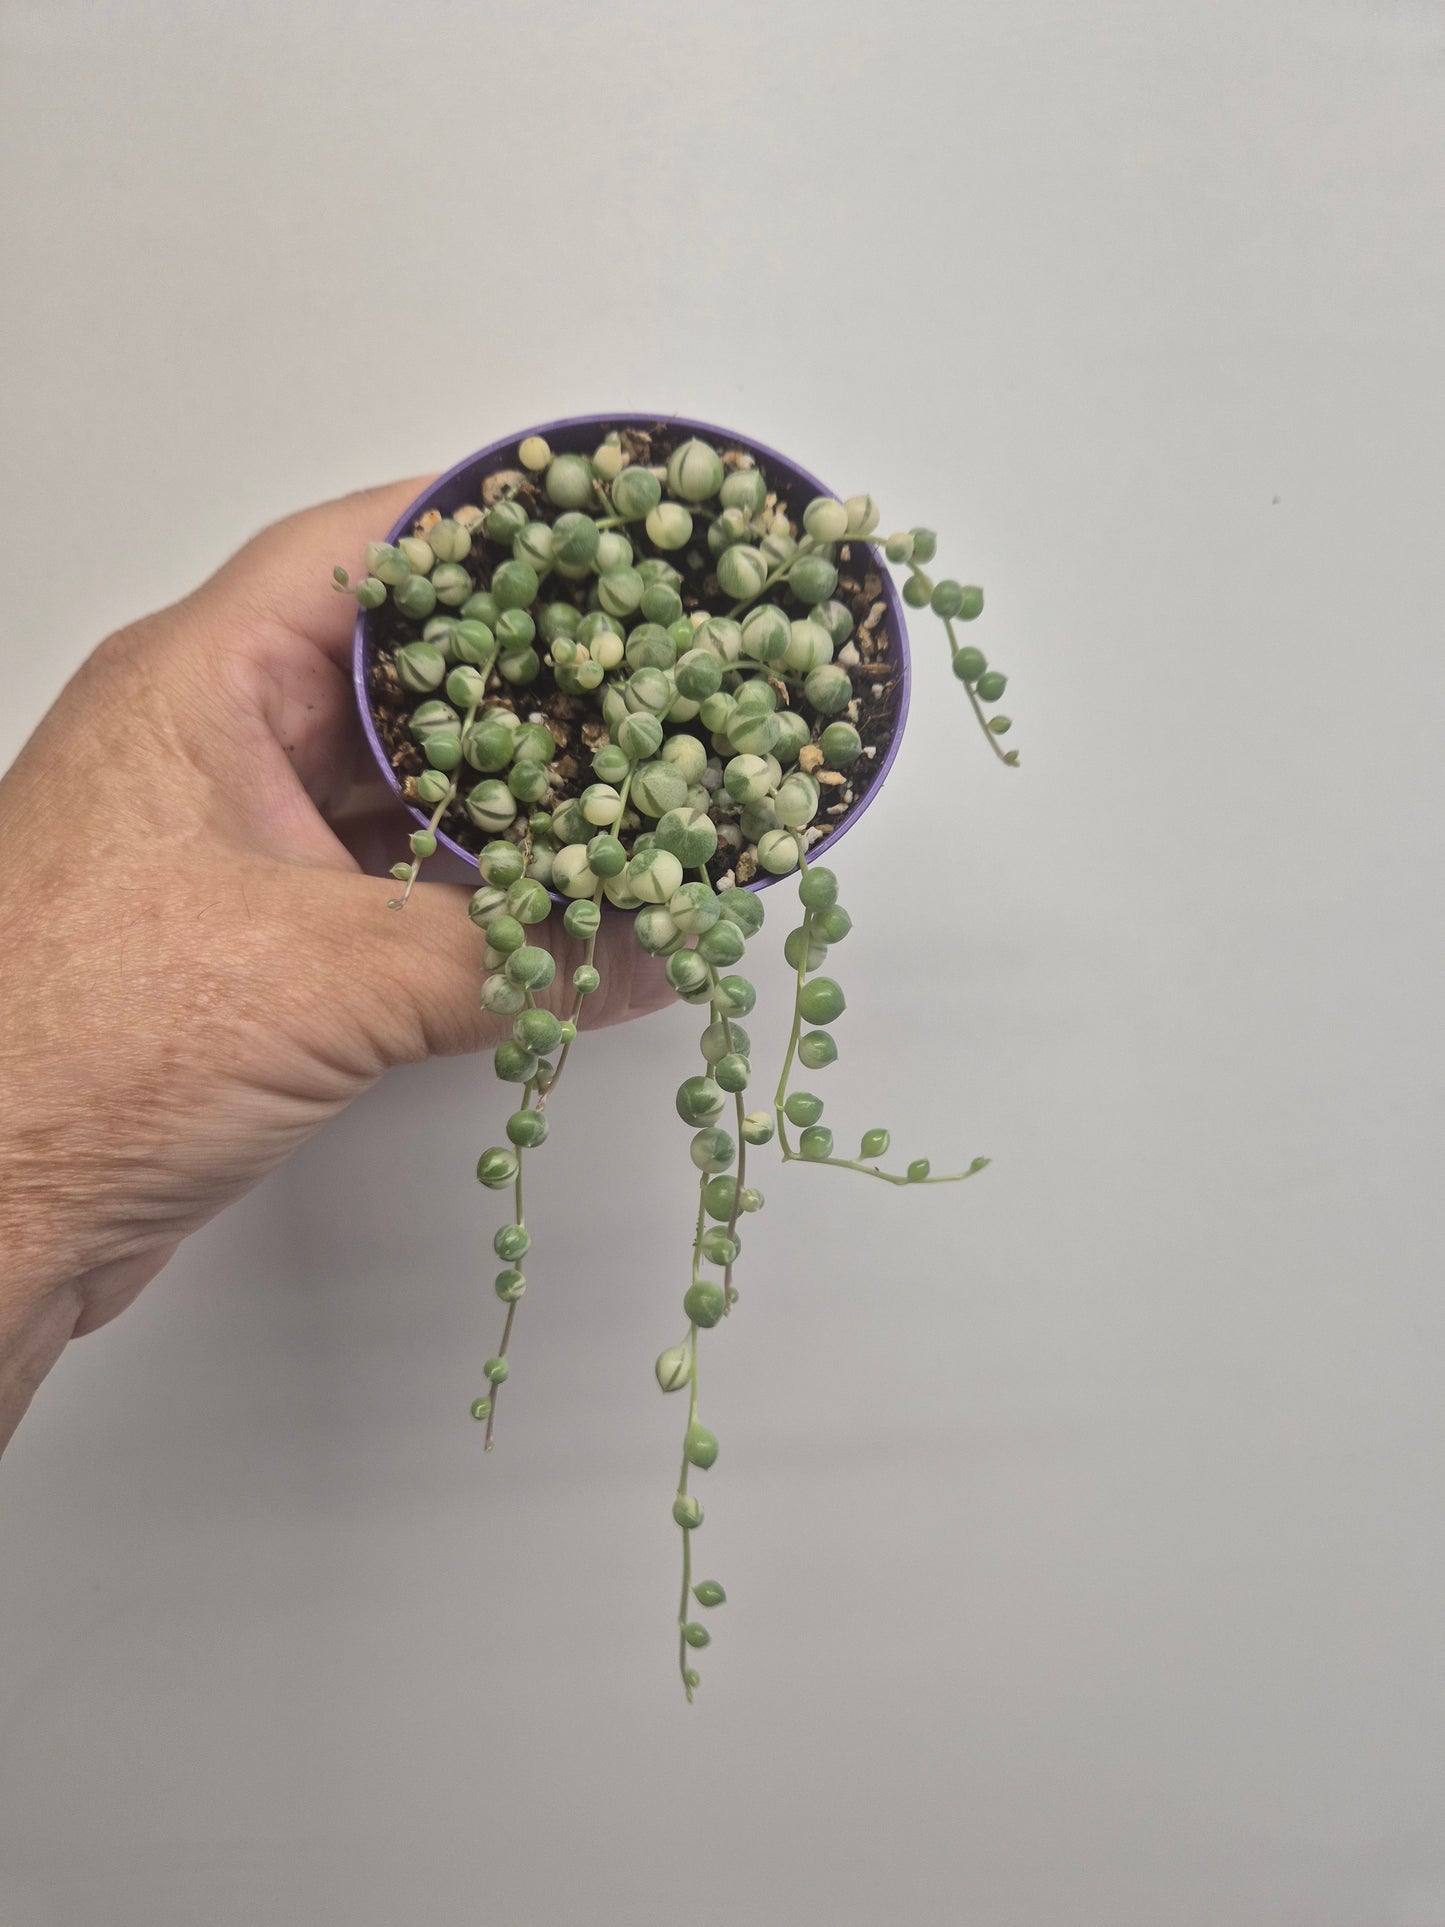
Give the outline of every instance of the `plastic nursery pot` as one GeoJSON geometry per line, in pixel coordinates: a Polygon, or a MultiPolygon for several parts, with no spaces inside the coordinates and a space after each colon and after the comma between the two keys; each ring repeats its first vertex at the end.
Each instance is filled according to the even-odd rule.
{"type": "MultiPolygon", "coordinates": [[[[516,468],[519,443],[531,435],[544,438],[554,452],[591,454],[608,432],[630,428],[658,432],[681,439],[696,435],[722,450],[733,448],[750,454],[796,518],[811,497],[836,493],[807,470],[761,442],[713,424],[676,416],[632,412],[576,416],[522,428],[466,457],[415,498],[384,537],[391,544],[410,532],[421,515],[432,508],[447,516],[465,503],[480,501],[483,481],[496,472],[516,468]]],[[[896,671],[890,732],[865,791],[815,848],[830,847],[856,824],[877,795],[897,754],[909,708],[911,671],[903,606],[888,567],[872,554],[873,545],[854,538],[852,548],[869,550],[885,611],[882,626],[888,645],[887,661],[896,671]]],[[[386,612],[359,610],[354,630],[353,679],[361,722],[380,770],[400,802],[423,828],[430,821],[427,812],[407,799],[376,722],[371,696],[380,617],[386,612]]],[[[519,693],[519,707],[545,710],[546,686],[536,684],[519,693]]],[[[475,855],[439,828],[438,845],[469,864],[475,855]]],[[[782,879],[761,873],[745,887],[757,892],[782,879]]]]}

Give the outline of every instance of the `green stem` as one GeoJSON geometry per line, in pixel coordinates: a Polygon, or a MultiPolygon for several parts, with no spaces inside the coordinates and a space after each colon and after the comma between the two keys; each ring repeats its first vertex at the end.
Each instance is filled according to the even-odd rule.
{"type": "MultiPolygon", "coordinates": [[[[568,1059],[573,1038],[564,1043],[551,1079],[539,1100],[538,1108],[544,1111],[548,1098],[559,1082],[568,1059]]],[[[629,767],[619,792],[620,806],[617,821],[619,825],[627,804],[636,764],[632,763],[629,767]]],[[[583,992],[576,991],[569,1020],[575,1027],[579,1022],[585,998],[583,992]]],[[[587,939],[583,962],[589,966],[593,963],[600,924],[599,929],[587,939]]],[[[604,893],[603,885],[600,881],[592,899],[600,911],[604,893]]]]}
{"type": "Polygon", "coordinates": [[[828,1165],[857,1171],[893,1185],[903,1187],[958,1182],[978,1174],[992,1162],[984,1157],[977,1158],[968,1169],[958,1173],[934,1175],[919,1179],[911,1178],[905,1174],[892,1174],[856,1159],[828,1158],[806,1158],[785,1143],[782,1147],[783,1162],[798,1162],[814,1165],[828,1165]]]}
{"type": "MultiPolygon", "coordinates": [[[[783,1161],[825,1165],[854,1170],[895,1186],[906,1186],[957,1182],[973,1176],[988,1166],[991,1160],[977,1157],[966,1171],[914,1179],[905,1174],[893,1174],[860,1160],[831,1157],[813,1159],[804,1157],[789,1144],[785,1109],[788,1083],[801,1031],[801,996],[805,981],[807,952],[813,923],[813,912],[805,908],[800,958],[796,974],[794,1013],[787,1049],[774,1100],[776,1125],[783,1161]]],[[[801,873],[805,877],[810,868],[799,837],[795,833],[801,873]]]]}
{"type": "Polygon", "coordinates": [[[700,1282],[701,1250],[701,1242],[706,1222],[704,1193],[708,1175],[704,1172],[700,1178],[698,1210],[691,1259],[691,1283],[696,1284],[700,1282]]]}
{"type": "Polygon", "coordinates": [[[803,555],[811,552],[820,546],[811,536],[804,535],[786,561],[775,568],[753,594],[738,601],[728,610],[728,617],[735,620],[742,611],[748,608],[778,582],[783,579],[796,561],[803,555]]]}
{"type": "MultiPolygon", "coordinates": [[[[1001,748],[998,737],[990,729],[979,700],[972,684],[966,681],[963,684],[969,701],[978,722],[997,758],[1008,767],[1018,767],[1017,759],[1001,748]]],[[[954,630],[952,618],[942,618],[948,639],[952,658],[956,657],[962,645],[958,641],[954,630]]]]}
{"type": "MultiPolygon", "coordinates": [[[[691,1322],[687,1342],[690,1349],[689,1406],[677,1495],[679,1499],[687,1497],[690,1466],[687,1454],[687,1436],[696,1421],[698,1404],[698,1326],[691,1322]]],[[[683,1541],[682,1584],[679,1609],[679,1664],[687,1699],[691,1703],[694,1692],[686,1679],[688,1647],[682,1631],[688,1620],[688,1603],[691,1584],[691,1526],[680,1525],[683,1541]]],[[[699,1283],[701,1259],[701,1243],[706,1224],[705,1195],[707,1176],[705,1172],[700,1175],[698,1208],[691,1259],[691,1283],[699,1283]]]]}
{"type": "MultiPolygon", "coordinates": [[[[525,1228],[523,1181],[526,1147],[518,1145],[517,1149],[517,1172],[514,1184],[514,1221],[525,1228]]],[[[497,1406],[502,1387],[500,1383],[491,1388],[491,1408],[488,1414],[483,1448],[489,1452],[492,1448],[497,1406]]],[[[518,1301],[514,1300],[508,1307],[497,1357],[506,1358],[518,1301]]],[[[530,1109],[536,1088],[535,1078],[525,1088],[522,1110],[530,1109]]],[[[529,991],[528,1002],[531,1006],[534,1001],[529,991]]]]}
{"type": "MultiPolygon", "coordinates": [[[[689,1649],[682,1631],[688,1621],[688,1604],[691,1585],[691,1528],[683,1526],[683,1574],[679,1613],[679,1665],[688,1702],[693,1700],[693,1689],[687,1682],[689,1649]]],[[[743,1093],[734,1093],[738,1133],[738,1160],[728,1224],[728,1238],[735,1236],[741,1190],[746,1177],[746,1140],[742,1137],[743,1093]]],[[[691,1282],[696,1285],[700,1280],[701,1246],[706,1226],[706,1190],[709,1174],[702,1172],[699,1184],[699,1198],[692,1253],[691,1282]]],[[[713,993],[710,1004],[714,1020],[721,1023],[726,1050],[731,1054],[734,1042],[731,1021],[722,1008],[719,996],[720,977],[716,966],[707,965],[713,993]]],[[[688,1339],[691,1357],[689,1413],[687,1424],[689,1433],[697,1418],[697,1325],[691,1324],[688,1339]]],[[[730,1261],[724,1272],[724,1315],[738,1296],[732,1284],[733,1267],[730,1261]]],[[[687,1497],[689,1468],[685,1442],[677,1496],[687,1497]]],[[[699,874],[706,881],[706,868],[701,866],[699,874]]]]}
{"type": "MultiPolygon", "coordinates": [[[[547,1101],[559,1082],[567,1061],[573,1039],[569,1039],[564,1044],[550,1079],[544,1089],[538,1076],[525,1087],[523,1110],[535,1107],[539,1113],[545,1112],[547,1101]]],[[[524,1224],[522,1182],[526,1147],[517,1146],[518,1166],[515,1184],[515,1223],[524,1224]]],[[[492,1408],[487,1421],[485,1449],[492,1449],[497,1399],[502,1387],[494,1386],[492,1393],[492,1408]]],[[[501,1346],[497,1356],[505,1358],[516,1312],[515,1300],[508,1308],[501,1346]]],[[[585,996],[579,991],[575,993],[570,1021],[576,1026],[585,996]]],[[[585,962],[591,965],[599,932],[594,932],[586,941],[585,962]]],[[[620,793],[624,808],[631,784],[633,771],[630,766],[620,793]]],[[[526,999],[528,1008],[536,1008],[536,996],[528,989],[526,999]]],[[[600,883],[592,901],[600,903],[602,888],[600,883]]]]}
{"type": "MultiPolygon", "coordinates": [[[[427,826],[429,831],[434,833],[444,814],[455,799],[458,789],[458,779],[454,774],[450,780],[448,789],[436,807],[427,826]]],[[[419,874],[424,859],[414,858],[402,895],[388,901],[388,907],[394,910],[401,910],[405,908],[419,874]]],[[[483,688],[476,701],[468,709],[462,723],[463,736],[473,722],[478,708],[486,693],[486,686],[491,676],[493,664],[488,663],[484,676],[483,688]]]]}
{"type": "MultiPolygon", "coordinates": [[[[737,1166],[732,1205],[727,1226],[729,1239],[735,1235],[739,1209],[739,1197],[745,1181],[747,1144],[743,1134],[744,1104],[742,1091],[734,1094],[735,1118],[737,1129],[737,1166]]],[[[727,1052],[733,1051],[733,1037],[730,1020],[720,1007],[718,996],[720,980],[717,968],[709,963],[708,967],[713,993],[710,1006],[715,1020],[722,1023],[727,1052]]],[[[739,1294],[733,1286],[733,1264],[730,1260],[724,1271],[724,1316],[728,1315],[739,1294]]],[[[704,881],[708,881],[705,867],[698,872],[704,881]]]]}
{"type": "MultiPolygon", "coordinates": [[[[691,1528],[682,1526],[683,1537],[682,1581],[678,1620],[679,1630],[679,1666],[688,1703],[693,1702],[693,1688],[687,1681],[689,1649],[682,1630],[688,1622],[688,1605],[691,1588],[691,1528]]],[[[690,1391],[688,1425],[689,1431],[696,1420],[698,1372],[697,1344],[698,1328],[694,1322],[689,1327],[688,1342],[690,1349],[690,1391]]],[[[687,1497],[690,1467],[685,1442],[678,1488],[678,1497],[687,1497]]],[[[697,1261],[695,1245],[694,1274],[695,1279],[697,1261]]],[[[701,1227],[703,1213],[700,1204],[699,1221],[701,1227]]]]}
{"type": "Polygon", "coordinates": [[[788,560],[773,570],[754,594],[739,601],[728,612],[730,618],[735,619],[741,611],[747,608],[785,577],[793,565],[802,555],[826,548],[834,548],[840,552],[854,545],[873,546],[871,537],[851,534],[838,538],[832,543],[822,543],[805,534],[788,560]]]}
{"type": "MultiPolygon", "coordinates": [[[[787,1140],[784,1107],[787,1096],[787,1087],[800,1036],[802,1023],[801,996],[805,981],[807,955],[812,928],[813,912],[804,908],[803,935],[796,975],[793,1018],[785,1055],[774,1099],[775,1116],[780,1146],[786,1159],[792,1156],[787,1140]]],[[[800,838],[795,835],[802,872],[806,876],[808,866],[800,838]]]]}

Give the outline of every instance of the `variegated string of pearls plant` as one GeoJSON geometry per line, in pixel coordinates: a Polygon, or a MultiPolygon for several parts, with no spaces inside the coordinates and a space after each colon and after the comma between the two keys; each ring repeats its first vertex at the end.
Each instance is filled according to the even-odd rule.
{"type": "MultiPolygon", "coordinates": [[[[851,927],[833,872],[808,858],[829,827],[816,821],[826,797],[849,799],[874,755],[855,725],[873,690],[854,640],[855,613],[839,595],[838,546],[871,539],[880,516],[870,496],[811,499],[796,524],[749,454],[686,438],[654,465],[650,438],[614,431],[588,457],[523,440],[516,469],[488,476],[479,503],[421,517],[412,536],[367,545],[365,578],[333,577],[369,611],[390,603],[392,640],[377,652],[382,683],[410,712],[405,729],[423,764],[406,793],[432,816],[411,838],[412,862],[395,867],[402,909],[449,813],[462,836],[483,837],[470,916],[485,933],[483,1006],[513,1019],[512,1035],[495,1048],[496,1075],[522,1092],[502,1144],[481,1153],[478,1180],[512,1195],[511,1219],[495,1233],[496,1292],[506,1309],[500,1345],[483,1367],[489,1390],[471,1405],[490,1449],[531,1240],[522,1188],[529,1155],[542,1145],[585,1000],[601,986],[594,953],[605,903],[632,914],[636,942],[660,957],[677,996],[706,1010],[701,1072],[683,1080],[675,1097],[699,1180],[682,1338],[655,1361],[664,1392],[688,1391],[688,1410],[673,1515],[683,1538],[677,1657],[688,1700],[699,1682],[694,1657],[712,1635],[692,1611],[725,1602],[720,1583],[693,1580],[693,1540],[704,1514],[689,1479],[715,1463],[719,1441],[699,1418],[699,1334],[717,1326],[735,1303],[740,1221],[764,1204],[747,1175],[748,1151],[777,1138],[783,1158],[850,1169],[896,1185],[960,1182],[986,1165],[934,1176],[926,1158],[886,1172],[887,1130],[866,1130],[858,1157],[837,1156],[821,1098],[791,1081],[837,1060],[832,1028],[845,1009],[843,988],[821,968],[851,927]],[[755,984],[738,970],[765,917],[763,900],[740,885],[757,873],[798,873],[802,918],[783,946],[795,976],[791,1034],[770,1109],[747,1109],[755,984]],[[591,782],[574,795],[545,706],[554,699],[590,699],[591,782]],[[557,967],[538,937],[553,911],[552,891],[566,900],[563,928],[586,946],[560,1017],[542,1003],[557,967]],[[524,718],[518,694],[540,682],[539,709],[524,718]]],[[[918,527],[881,545],[889,562],[907,567],[904,600],[942,618],[953,667],[990,745],[1004,763],[1008,717],[987,712],[1006,682],[954,628],[981,614],[982,590],[927,575],[936,538],[918,527]]]]}

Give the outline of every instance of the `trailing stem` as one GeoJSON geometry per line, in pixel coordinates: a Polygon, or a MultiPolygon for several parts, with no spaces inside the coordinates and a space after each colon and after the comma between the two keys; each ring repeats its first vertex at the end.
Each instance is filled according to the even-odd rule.
{"type": "MultiPolygon", "coordinates": [[[[875,1129],[865,1133],[861,1155],[853,1159],[833,1155],[831,1133],[820,1126],[822,1102],[806,1092],[790,1093],[790,1082],[805,1021],[829,1025],[845,1007],[842,992],[831,978],[814,979],[820,994],[809,1000],[809,960],[817,951],[826,955],[826,942],[815,940],[830,916],[837,918],[836,883],[831,871],[810,864],[797,838],[801,894],[804,904],[802,924],[790,939],[795,957],[793,1012],[788,1041],[773,1101],[778,1140],[784,1162],[800,1161],[856,1171],[894,1186],[952,1183],[977,1175],[991,1160],[977,1157],[965,1171],[933,1175],[926,1159],[917,1160],[903,1173],[888,1172],[871,1160],[888,1148],[888,1132],[875,1129]],[[789,1122],[801,1122],[802,1134],[796,1149],[787,1135],[789,1122]]],[[[838,927],[845,935],[852,922],[844,916],[838,927]]],[[[830,1055],[821,1057],[820,1062],[832,1062],[830,1055]]]]}
{"type": "MultiPolygon", "coordinates": [[[[517,1148],[517,1165],[514,1186],[514,1210],[513,1223],[525,1233],[526,1229],[523,1183],[526,1154],[525,1146],[517,1148]]],[[[490,1451],[493,1447],[497,1404],[505,1379],[505,1373],[502,1378],[493,1380],[489,1409],[487,1413],[484,1449],[490,1451]]],[[[502,1335],[495,1358],[506,1364],[519,1298],[508,1303],[502,1335]]],[[[530,1108],[536,1088],[534,1081],[526,1087],[522,1109],[530,1108]]]]}
{"type": "MultiPolygon", "coordinates": [[[[458,790],[458,776],[453,772],[444,792],[437,802],[424,832],[413,834],[411,841],[414,854],[411,864],[395,866],[392,874],[399,881],[404,880],[404,888],[400,897],[388,899],[388,908],[399,911],[406,907],[424,860],[435,853],[437,828],[456,797],[458,790]]],[[[482,698],[481,694],[465,711],[462,728],[464,732],[472,727],[482,698]]]]}

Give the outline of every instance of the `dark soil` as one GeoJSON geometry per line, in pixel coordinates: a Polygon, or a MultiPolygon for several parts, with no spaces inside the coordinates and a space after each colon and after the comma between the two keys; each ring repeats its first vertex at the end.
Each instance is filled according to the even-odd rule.
{"type": "MultiPolygon", "coordinates": [[[[867,796],[891,742],[898,697],[897,666],[887,628],[887,607],[879,567],[867,543],[837,544],[838,587],[835,594],[851,610],[859,662],[848,666],[855,697],[841,717],[818,717],[797,689],[775,681],[780,707],[794,707],[811,723],[814,740],[829,721],[847,719],[859,730],[865,753],[845,772],[814,771],[824,791],[816,824],[825,834],[809,851],[810,858],[867,796]]],[[[554,807],[592,783],[591,754],[609,738],[595,701],[562,694],[544,657],[538,679],[523,689],[496,682],[485,706],[511,708],[524,717],[540,714],[558,742],[558,755],[551,766],[554,807]]],[[[393,666],[396,648],[419,637],[423,624],[401,615],[389,601],[367,616],[372,650],[369,691],[376,726],[409,801],[416,803],[411,783],[427,766],[407,727],[408,718],[420,699],[401,688],[393,666]]],[[[704,539],[665,557],[684,577],[679,590],[686,612],[704,606],[724,614],[730,600],[719,592],[704,539]]],[[[665,460],[681,433],[662,423],[648,432],[626,427],[619,432],[632,460],[650,464],[665,460]]],[[[465,566],[481,588],[511,551],[475,535],[465,566]]],[[[459,797],[449,808],[439,827],[463,848],[476,853],[489,838],[468,820],[459,797]]],[[[535,478],[522,471],[505,471],[517,497],[536,519],[556,519],[535,478]]],[[[714,881],[731,869],[741,884],[753,880],[753,859],[721,847],[710,868],[714,881]]],[[[583,609],[588,584],[547,577],[539,601],[572,600],[583,609]]],[[[809,613],[780,584],[768,593],[793,617],[809,613]]],[[[638,556],[658,554],[639,524],[625,529],[638,556]]],[[[739,466],[744,450],[720,448],[725,467],[739,466]]],[[[792,516],[787,496],[779,495],[775,503],[792,516]]],[[[483,494],[489,502],[497,485],[495,476],[483,494]]],[[[462,766],[463,789],[472,773],[462,766]]]]}

